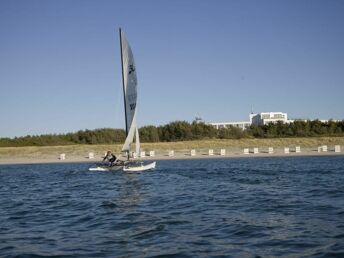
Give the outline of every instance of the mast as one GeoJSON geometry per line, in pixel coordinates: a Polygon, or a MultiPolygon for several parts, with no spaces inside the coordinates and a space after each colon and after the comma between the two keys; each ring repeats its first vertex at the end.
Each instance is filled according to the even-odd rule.
{"type": "MultiPolygon", "coordinates": [[[[124,99],[124,103],[125,119],[126,134],[126,138],[128,135],[127,118],[126,101],[125,95],[125,91],[124,74],[124,67],[123,60],[122,43],[122,37],[121,28],[119,28],[120,39],[120,43],[121,59],[122,75],[123,94],[124,99]]],[[[129,158],[129,155],[128,156],[129,158]]]]}

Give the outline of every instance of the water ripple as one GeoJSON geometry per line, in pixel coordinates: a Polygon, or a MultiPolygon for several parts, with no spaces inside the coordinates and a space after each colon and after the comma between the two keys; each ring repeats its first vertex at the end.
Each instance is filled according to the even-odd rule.
{"type": "Polygon", "coordinates": [[[89,164],[57,164],[0,166],[0,257],[272,257],[344,257],[344,156],[331,157],[251,158],[204,160],[159,161],[159,169],[149,173],[127,174],[122,172],[108,173],[95,173],[87,171],[89,164]]]}

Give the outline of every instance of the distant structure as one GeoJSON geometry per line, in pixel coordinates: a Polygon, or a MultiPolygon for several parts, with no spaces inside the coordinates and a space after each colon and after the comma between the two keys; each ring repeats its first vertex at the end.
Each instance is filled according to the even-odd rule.
{"type": "Polygon", "coordinates": [[[209,124],[214,126],[217,129],[225,128],[229,128],[230,126],[239,128],[243,130],[244,130],[251,126],[252,125],[263,125],[280,121],[284,123],[290,123],[295,121],[293,120],[288,120],[288,116],[287,113],[279,112],[263,112],[257,114],[251,113],[249,116],[249,121],[231,122],[209,123],[209,124]]]}
{"type": "Polygon", "coordinates": [[[251,124],[250,122],[243,121],[241,122],[226,122],[212,123],[208,123],[213,126],[217,129],[226,128],[230,128],[231,126],[240,128],[240,129],[244,130],[248,128],[251,124]]]}
{"type": "MultiPolygon", "coordinates": [[[[311,119],[298,119],[294,120],[288,119],[288,117],[287,113],[279,112],[269,112],[253,113],[252,110],[252,106],[251,109],[251,113],[249,116],[249,121],[231,122],[223,122],[213,123],[215,122],[207,123],[213,126],[217,129],[235,127],[239,128],[243,130],[247,129],[248,128],[252,125],[266,125],[270,123],[276,123],[280,121],[280,122],[285,123],[292,123],[296,121],[302,121],[306,122],[311,119]]],[[[325,123],[329,122],[330,121],[338,122],[341,120],[337,120],[331,119],[329,120],[319,120],[320,122],[325,123]]]]}
{"type": "Polygon", "coordinates": [[[271,123],[275,123],[279,121],[283,122],[284,123],[290,123],[295,121],[293,120],[288,120],[288,118],[287,113],[279,112],[261,112],[263,113],[255,114],[250,114],[250,123],[254,125],[265,125],[271,123]]]}
{"type": "Polygon", "coordinates": [[[203,119],[199,116],[196,115],[195,118],[195,120],[193,120],[197,123],[199,123],[203,122],[203,119]]]}

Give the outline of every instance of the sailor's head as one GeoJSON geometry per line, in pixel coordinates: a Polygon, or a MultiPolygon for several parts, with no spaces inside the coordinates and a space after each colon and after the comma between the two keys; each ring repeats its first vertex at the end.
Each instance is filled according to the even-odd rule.
{"type": "Polygon", "coordinates": [[[109,150],[108,149],[107,154],[111,154],[111,151],[109,150]]]}

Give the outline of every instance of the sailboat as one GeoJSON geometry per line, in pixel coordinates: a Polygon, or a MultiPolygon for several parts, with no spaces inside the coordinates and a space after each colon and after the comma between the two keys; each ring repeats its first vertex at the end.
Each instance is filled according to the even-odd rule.
{"type": "Polygon", "coordinates": [[[91,168],[88,170],[99,171],[118,170],[121,169],[128,172],[133,171],[133,172],[154,169],[156,165],[156,162],[152,162],[148,164],[131,160],[131,146],[135,139],[135,149],[136,155],[140,155],[140,143],[137,122],[137,82],[136,67],[134,61],[133,54],[130,46],[122,30],[119,28],[121,53],[122,75],[123,88],[124,102],[125,118],[126,134],[126,138],[122,150],[126,155],[127,160],[111,167],[107,166],[100,166],[93,168],[91,168]]]}

